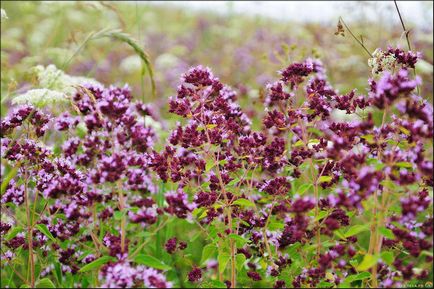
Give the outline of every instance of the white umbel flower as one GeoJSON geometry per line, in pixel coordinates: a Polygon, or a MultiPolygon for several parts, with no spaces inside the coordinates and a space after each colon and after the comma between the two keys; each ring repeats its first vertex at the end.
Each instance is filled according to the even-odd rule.
{"type": "Polygon", "coordinates": [[[122,60],[121,64],[120,62],[120,70],[126,73],[132,73],[140,71],[142,68],[142,62],[141,58],[137,55],[131,55],[122,60]]]}
{"type": "Polygon", "coordinates": [[[42,107],[51,104],[55,104],[64,103],[68,102],[68,98],[66,94],[58,91],[43,88],[41,89],[34,89],[30,90],[23,94],[17,96],[12,99],[12,104],[31,104],[38,107],[42,107]]]}
{"type": "Polygon", "coordinates": [[[368,60],[368,64],[372,69],[372,74],[377,74],[383,71],[393,71],[397,65],[397,63],[396,59],[393,55],[387,54],[382,50],[378,48],[377,48],[372,55],[373,57],[369,59],[368,60]]]}
{"type": "Polygon", "coordinates": [[[46,67],[39,65],[34,68],[35,73],[37,77],[40,87],[62,92],[70,95],[71,94],[75,93],[75,88],[72,86],[89,84],[96,85],[102,85],[94,79],[84,77],[76,76],[71,76],[60,70],[55,66],[56,65],[51,64],[46,67]]]}
{"type": "Polygon", "coordinates": [[[3,9],[2,8],[0,14],[1,12],[1,21],[7,20],[8,18],[5,10],[3,9]]]}

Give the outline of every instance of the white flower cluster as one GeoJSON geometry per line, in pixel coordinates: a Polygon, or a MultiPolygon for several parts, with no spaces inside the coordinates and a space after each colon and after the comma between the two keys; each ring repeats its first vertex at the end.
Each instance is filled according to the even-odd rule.
{"type": "Polygon", "coordinates": [[[1,21],[8,19],[6,12],[4,9],[2,9],[0,10],[1,12],[0,11],[1,16],[1,21]]]}
{"type": "Polygon", "coordinates": [[[43,107],[49,104],[55,104],[64,102],[64,103],[68,101],[68,99],[64,93],[57,91],[43,88],[41,89],[32,89],[23,94],[17,96],[12,99],[12,104],[31,104],[38,107],[43,107]]]}
{"type": "Polygon", "coordinates": [[[97,80],[84,77],[71,76],[60,70],[54,65],[51,64],[46,67],[39,65],[33,68],[33,70],[37,78],[38,82],[40,88],[30,90],[23,94],[17,96],[11,101],[15,104],[30,104],[41,107],[51,104],[65,103],[68,102],[68,96],[74,94],[76,90],[74,86],[87,84],[96,85],[101,85],[97,80]]]}
{"type": "Polygon", "coordinates": [[[372,68],[372,72],[373,74],[377,74],[383,71],[393,71],[397,65],[397,63],[396,59],[393,55],[389,54],[387,54],[382,50],[378,48],[377,48],[372,55],[373,57],[368,60],[368,65],[372,68]]]}
{"type": "Polygon", "coordinates": [[[64,92],[68,94],[76,92],[73,86],[78,85],[90,84],[93,85],[102,85],[97,81],[90,78],[76,76],[72,76],[67,74],[61,70],[58,69],[55,65],[51,64],[46,67],[39,65],[34,68],[34,71],[37,77],[40,87],[46,88],[50,89],[64,92]]]}
{"type": "Polygon", "coordinates": [[[142,62],[141,58],[137,55],[131,55],[122,60],[122,61],[120,64],[120,70],[126,73],[132,73],[140,71],[142,68],[142,62]]]}

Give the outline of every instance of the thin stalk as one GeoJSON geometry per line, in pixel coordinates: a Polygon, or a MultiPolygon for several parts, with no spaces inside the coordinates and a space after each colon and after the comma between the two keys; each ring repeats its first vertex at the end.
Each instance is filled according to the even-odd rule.
{"type": "Polygon", "coordinates": [[[368,55],[372,58],[373,56],[363,43],[352,33],[351,29],[347,26],[342,17],[339,18],[340,20],[344,25],[347,30],[350,34],[362,48],[366,51],[368,55]]]}
{"type": "Polygon", "coordinates": [[[118,182],[118,188],[119,204],[119,208],[122,214],[121,225],[121,252],[124,253],[126,252],[126,217],[124,214],[125,203],[125,199],[123,194],[121,184],[119,180],[118,182]]]}
{"type": "MultiPolygon", "coordinates": [[[[406,39],[407,44],[410,51],[412,50],[411,44],[409,36],[410,31],[406,28],[404,21],[401,14],[396,0],[394,0],[394,3],[400,20],[406,39]]],[[[415,68],[414,66],[413,71],[415,77],[417,76],[416,67],[415,68]]],[[[418,84],[416,87],[418,95],[420,93],[418,84]]]]}
{"type": "MultiPolygon", "coordinates": [[[[141,27],[140,20],[138,12],[138,5],[136,0],[135,4],[136,20],[138,32],[138,34],[137,38],[140,46],[142,44],[141,37],[142,33],[141,31],[141,27]]],[[[143,102],[145,102],[145,97],[144,88],[145,86],[144,79],[145,78],[141,77],[140,82],[142,98],[143,102]]],[[[145,72],[145,66],[146,65],[142,64],[142,72],[141,70],[142,76],[145,72]]]]}
{"type": "MultiPolygon", "coordinates": [[[[211,154],[214,160],[216,168],[217,168],[216,175],[218,179],[225,201],[228,207],[227,211],[228,223],[231,234],[233,229],[232,214],[232,209],[230,205],[230,201],[228,198],[224,183],[222,179],[218,161],[218,159],[215,154],[211,154]]],[[[235,244],[233,239],[231,237],[230,242],[231,265],[231,288],[236,288],[236,278],[235,249],[235,244]]],[[[202,117],[201,121],[205,128],[205,133],[209,144],[211,142],[206,124],[203,120],[203,104],[201,104],[202,109],[201,112],[201,117],[202,117]]],[[[208,155],[209,157],[209,152],[208,155]]]]}
{"type": "Polygon", "coordinates": [[[270,217],[274,208],[275,204],[275,203],[274,199],[270,210],[269,216],[268,214],[267,218],[266,223],[263,230],[263,234],[264,240],[269,257],[268,255],[268,257],[271,261],[272,259],[272,255],[271,250],[266,233],[266,229],[268,226],[270,219],[270,217]]]}
{"type": "Polygon", "coordinates": [[[27,172],[25,169],[24,174],[24,194],[26,210],[27,224],[27,235],[29,247],[29,254],[30,276],[30,287],[34,288],[35,286],[35,269],[33,251],[33,229],[30,211],[30,205],[28,187],[28,179],[27,172]]]}
{"type": "MultiPolygon", "coordinates": [[[[15,263],[12,267],[12,264],[9,265],[11,265],[10,267],[12,270],[21,281],[26,284],[29,285],[27,281],[20,273],[15,270],[15,263]]],[[[8,285],[10,285],[10,281],[11,282],[13,278],[13,274],[11,274],[11,276],[8,282],[8,285]]],[[[5,253],[2,248],[2,254],[4,254],[5,253]]]]}
{"type": "MultiPolygon", "coordinates": [[[[374,203],[373,214],[373,218],[371,222],[370,233],[370,241],[368,250],[368,254],[379,254],[381,250],[381,245],[382,239],[378,231],[379,226],[378,221],[379,219],[378,212],[380,208],[380,212],[384,212],[385,209],[383,205],[379,208],[378,195],[378,190],[375,190],[373,195],[374,203]]],[[[372,267],[371,274],[372,288],[378,288],[377,271],[377,263],[372,267]]],[[[380,131],[382,129],[386,121],[387,116],[388,112],[388,107],[386,107],[383,113],[382,122],[380,127],[380,131]]],[[[380,147],[378,155],[378,159],[381,160],[382,156],[382,152],[380,147]]],[[[382,203],[384,204],[385,193],[383,193],[383,198],[382,203]]],[[[379,142],[382,142],[381,138],[379,142]]]]}
{"type": "MultiPolygon", "coordinates": [[[[321,251],[321,247],[320,226],[318,217],[319,213],[319,199],[318,182],[319,176],[315,176],[315,172],[313,160],[314,159],[310,158],[311,176],[314,187],[314,193],[315,205],[314,216],[316,224],[315,237],[316,235],[317,251],[316,251],[318,258],[321,251]]],[[[300,127],[302,130],[302,136],[303,140],[302,140],[306,149],[308,149],[308,137],[307,137],[305,128],[302,123],[300,119],[298,122],[300,127]]],[[[325,168],[325,165],[321,174],[321,176],[325,168]]]]}
{"type": "MultiPolygon", "coordinates": [[[[269,219],[270,216],[275,204],[274,203],[274,198],[273,201],[272,207],[270,213],[267,218],[266,224],[265,225],[262,229],[262,233],[264,240],[265,245],[268,255],[268,257],[271,261],[272,257],[272,253],[271,250],[266,233],[266,228],[268,227],[269,219]]],[[[249,183],[248,189],[248,193],[252,191],[254,175],[254,171],[255,171],[257,167],[256,164],[252,171],[252,175],[251,180],[249,183]]],[[[255,213],[259,215],[259,211],[255,203],[256,202],[253,202],[255,213]]],[[[244,164],[243,165],[243,171],[245,171],[246,173],[247,170],[244,164]]]]}
{"type": "Polygon", "coordinates": [[[166,219],[163,223],[156,228],[152,233],[150,233],[148,240],[144,242],[131,254],[129,258],[132,259],[139,253],[140,253],[141,249],[143,249],[149,242],[151,240],[150,236],[152,236],[158,232],[161,229],[165,226],[169,219],[166,219]]]}
{"type": "Polygon", "coordinates": [[[394,2],[398,15],[400,19],[401,24],[405,34],[408,47],[409,50],[412,50],[411,45],[409,38],[409,32],[406,28],[402,17],[396,0],[394,0],[394,2]]]}
{"type": "MultiPolygon", "coordinates": [[[[163,243],[161,239],[162,239],[162,235],[160,231],[159,230],[156,234],[155,242],[156,242],[155,246],[156,250],[156,256],[157,258],[161,258],[162,254],[162,249],[161,244],[163,243]]],[[[162,183],[159,187],[159,189],[157,197],[157,203],[158,207],[163,207],[164,201],[164,195],[165,187],[165,183],[162,183]]],[[[161,222],[160,218],[158,218],[157,221],[157,227],[159,226],[161,222]]]]}

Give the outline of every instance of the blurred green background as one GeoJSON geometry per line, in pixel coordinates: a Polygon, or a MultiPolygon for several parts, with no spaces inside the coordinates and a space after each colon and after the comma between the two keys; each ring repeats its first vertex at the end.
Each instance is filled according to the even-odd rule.
{"type": "MultiPolygon", "coordinates": [[[[293,16],[288,18],[264,16],[251,12],[268,7],[266,3],[259,4],[254,2],[221,3],[215,6],[224,12],[220,13],[209,3],[195,2],[195,5],[158,2],[107,2],[87,1],[65,2],[12,2],[1,2],[1,8],[5,10],[8,18],[1,21],[1,80],[2,116],[6,113],[11,97],[32,88],[31,68],[37,64],[47,65],[52,63],[69,74],[92,77],[106,85],[129,83],[137,97],[144,95],[146,102],[153,102],[164,115],[167,108],[167,97],[174,94],[180,75],[191,66],[200,64],[210,66],[216,75],[225,83],[234,87],[239,93],[241,105],[247,110],[253,109],[252,104],[257,103],[266,84],[278,78],[277,72],[293,61],[299,61],[307,57],[318,57],[324,62],[330,82],[343,93],[353,88],[358,88],[360,93],[366,93],[367,82],[370,72],[367,62],[369,56],[348,33],[343,37],[334,35],[339,16],[343,18],[356,37],[363,37],[363,41],[370,51],[390,45],[407,48],[401,25],[392,2],[382,5],[380,9],[371,2],[342,2],[334,15],[324,14],[324,22],[317,11],[312,11],[312,21],[305,19],[316,3],[304,2],[290,3],[284,3],[293,14],[300,10],[300,19],[293,16]],[[122,42],[107,38],[86,41],[90,34],[109,28],[118,28],[135,38],[142,48],[149,53],[154,70],[157,87],[156,100],[152,97],[149,78],[145,76],[143,86],[140,59],[130,47],[122,42]],[[209,9],[196,8],[210,4],[209,9]],[[242,12],[243,7],[252,8],[242,12]]],[[[417,69],[424,82],[421,94],[432,101],[433,41],[432,18],[414,19],[417,14],[409,3],[402,3],[401,9],[407,25],[411,31],[410,36],[414,49],[422,52],[423,59],[417,69]]],[[[432,2],[414,4],[415,9],[423,9],[432,16],[432,2]]]]}

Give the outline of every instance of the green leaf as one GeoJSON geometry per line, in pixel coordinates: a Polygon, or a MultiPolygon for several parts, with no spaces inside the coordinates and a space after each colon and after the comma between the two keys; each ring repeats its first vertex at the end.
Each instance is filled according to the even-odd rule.
{"type": "Polygon", "coordinates": [[[366,134],[368,135],[366,135],[360,137],[364,139],[370,144],[371,144],[375,142],[374,135],[370,134],[366,134]]]}
{"type": "Polygon", "coordinates": [[[205,171],[208,172],[215,166],[215,162],[214,161],[210,159],[211,160],[208,160],[206,164],[205,171]]]}
{"type": "Polygon", "coordinates": [[[368,225],[354,225],[348,229],[344,235],[345,238],[347,238],[351,236],[359,234],[361,232],[369,230],[369,229],[368,225]]]}
{"type": "Polygon", "coordinates": [[[385,237],[389,239],[395,240],[395,236],[391,230],[384,227],[380,227],[379,230],[380,233],[385,237]]]}
{"type": "Polygon", "coordinates": [[[391,265],[394,261],[394,256],[392,252],[388,251],[385,251],[381,253],[381,258],[386,264],[391,265]]]}
{"type": "Polygon", "coordinates": [[[205,246],[204,247],[202,251],[202,255],[201,259],[200,264],[202,264],[212,257],[215,252],[217,251],[217,247],[213,244],[209,244],[205,246]]]}
{"type": "Polygon", "coordinates": [[[230,258],[230,254],[228,253],[220,253],[218,256],[218,260],[219,272],[223,273],[225,269],[230,258]]]}
{"type": "Polygon", "coordinates": [[[401,132],[409,136],[410,135],[410,131],[407,129],[401,126],[398,128],[402,131],[401,132]]]}
{"type": "Polygon", "coordinates": [[[108,262],[114,259],[113,257],[109,256],[103,256],[96,260],[88,264],[87,264],[80,269],[79,272],[83,273],[84,272],[90,271],[94,269],[98,268],[108,262]]]}
{"type": "Polygon", "coordinates": [[[313,187],[313,185],[309,183],[310,184],[302,184],[297,190],[297,194],[302,195],[309,189],[312,187],[313,187]]]}
{"type": "Polygon", "coordinates": [[[44,278],[40,280],[36,283],[36,288],[56,288],[52,281],[51,280],[47,278],[44,278]]]}
{"type": "Polygon", "coordinates": [[[309,140],[308,144],[311,145],[319,144],[320,142],[320,140],[318,139],[313,139],[309,140]]]}
{"type": "Polygon", "coordinates": [[[218,126],[216,125],[218,124],[207,124],[206,127],[208,129],[212,129],[218,126]]]}
{"type": "Polygon", "coordinates": [[[244,264],[246,260],[246,256],[243,254],[237,254],[235,258],[236,258],[236,265],[237,271],[240,271],[242,269],[244,264]]]}
{"type": "Polygon", "coordinates": [[[267,229],[271,231],[275,231],[278,230],[283,229],[285,225],[283,224],[285,223],[275,220],[272,219],[268,224],[267,229]]]}
{"type": "Polygon", "coordinates": [[[342,240],[346,240],[346,239],[342,231],[343,230],[335,230],[334,232],[334,236],[335,235],[341,239],[342,240]]]}
{"type": "Polygon", "coordinates": [[[19,162],[16,166],[10,170],[6,176],[2,179],[0,190],[2,196],[4,192],[5,192],[7,187],[9,184],[11,180],[17,173],[20,166],[19,162]]]}
{"type": "Polygon", "coordinates": [[[371,274],[370,272],[362,272],[356,275],[354,275],[348,276],[345,280],[345,282],[351,283],[352,282],[360,280],[363,280],[367,278],[370,278],[371,274]]]}
{"type": "Polygon", "coordinates": [[[57,261],[54,265],[54,270],[56,278],[59,284],[61,284],[62,280],[62,272],[60,264],[57,261]]]}
{"type": "Polygon", "coordinates": [[[293,146],[295,147],[304,146],[304,142],[302,140],[298,140],[293,146]]]}
{"type": "Polygon", "coordinates": [[[239,178],[236,178],[234,179],[227,184],[226,187],[231,187],[235,185],[235,184],[239,182],[239,178]]]}
{"type": "Polygon", "coordinates": [[[433,252],[427,251],[428,250],[423,250],[421,253],[421,255],[425,255],[428,256],[433,257],[433,252]]]}
{"type": "Polygon", "coordinates": [[[307,130],[307,131],[312,133],[315,134],[319,135],[319,136],[323,135],[323,132],[320,130],[316,128],[312,127],[308,127],[307,130]]]}
{"type": "Polygon", "coordinates": [[[315,221],[321,220],[322,219],[328,215],[328,211],[321,211],[317,214],[319,215],[315,218],[315,221]]]}
{"type": "Polygon", "coordinates": [[[322,282],[318,283],[317,288],[330,288],[334,286],[334,284],[329,282],[324,281],[320,281],[322,282]]]}
{"type": "Polygon", "coordinates": [[[292,257],[292,256],[296,251],[297,249],[301,247],[301,243],[300,242],[296,242],[296,243],[290,245],[288,250],[287,251],[290,257],[292,257]]]}
{"type": "Polygon", "coordinates": [[[350,261],[349,259],[350,266],[351,264],[354,268],[355,267],[359,264],[358,263],[357,259],[352,259],[350,261]]]}
{"type": "Polygon", "coordinates": [[[118,221],[122,219],[123,215],[123,212],[121,211],[116,211],[112,214],[114,215],[114,219],[118,221]]]}
{"type": "Polygon", "coordinates": [[[51,233],[45,224],[38,224],[37,223],[36,228],[51,240],[54,242],[58,242],[57,241],[51,233]]]}
{"type": "Polygon", "coordinates": [[[135,257],[134,262],[139,264],[146,265],[146,266],[161,270],[169,270],[172,268],[154,257],[149,255],[140,254],[135,257]]]}
{"type": "Polygon", "coordinates": [[[206,217],[207,213],[207,209],[205,208],[197,208],[193,210],[192,215],[194,217],[198,219],[202,219],[202,218],[206,217]]]}
{"type": "Polygon", "coordinates": [[[213,225],[212,225],[208,227],[209,235],[212,239],[215,239],[217,236],[217,228],[213,225]]]}
{"type": "Polygon", "coordinates": [[[244,207],[255,207],[255,204],[249,200],[242,198],[240,198],[236,200],[231,204],[236,205],[238,205],[244,207]]]}
{"type": "Polygon", "coordinates": [[[212,288],[227,288],[226,284],[218,280],[212,280],[211,283],[212,288]]]}
{"type": "Polygon", "coordinates": [[[318,179],[318,183],[330,182],[332,179],[332,177],[330,176],[322,176],[318,179]]]}
{"type": "Polygon", "coordinates": [[[395,166],[402,168],[413,168],[413,164],[408,162],[398,162],[394,164],[396,165],[395,166]]]}
{"type": "Polygon", "coordinates": [[[248,242],[248,240],[244,238],[243,237],[236,234],[232,234],[234,233],[230,234],[229,233],[228,237],[235,240],[237,244],[238,247],[241,247],[248,242]]]}
{"type": "Polygon", "coordinates": [[[24,230],[22,227],[18,226],[16,227],[15,227],[5,236],[5,240],[8,241],[16,236],[16,235],[24,230]]]}
{"type": "Polygon", "coordinates": [[[363,260],[356,268],[357,271],[365,271],[369,269],[375,265],[379,259],[378,256],[373,255],[369,254],[366,254],[363,259],[363,260]]]}

